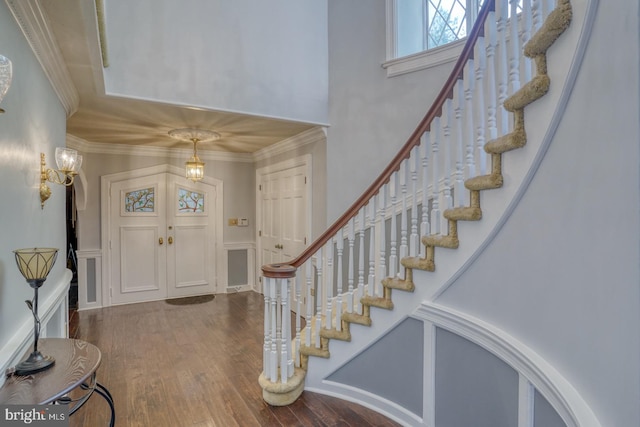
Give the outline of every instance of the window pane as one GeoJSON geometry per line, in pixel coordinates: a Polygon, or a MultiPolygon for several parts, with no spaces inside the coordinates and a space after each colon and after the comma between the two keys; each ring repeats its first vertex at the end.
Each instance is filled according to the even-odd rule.
{"type": "Polygon", "coordinates": [[[204,213],[204,194],[179,188],[178,193],[178,211],[182,213],[204,213]]]}
{"type": "Polygon", "coordinates": [[[427,48],[434,48],[457,40],[466,36],[466,12],[465,5],[459,0],[428,0],[428,44],[427,48]]]}
{"type": "Polygon", "coordinates": [[[425,33],[424,4],[424,0],[398,0],[396,4],[397,21],[396,30],[396,56],[399,57],[410,55],[425,50],[425,33]]]}
{"type": "Polygon", "coordinates": [[[155,200],[154,188],[146,188],[125,193],[125,212],[154,212],[155,200]]]}

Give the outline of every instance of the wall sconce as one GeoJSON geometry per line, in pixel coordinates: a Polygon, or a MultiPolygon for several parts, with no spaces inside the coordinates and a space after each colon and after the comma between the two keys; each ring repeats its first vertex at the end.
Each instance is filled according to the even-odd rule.
{"type": "Polygon", "coordinates": [[[175,129],[168,132],[169,136],[177,140],[192,142],[193,144],[193,155],[185,164],[185,177],[195,182],[202,180],[204,177],[204,167],[205,163],[201,161],[197,155],[197,142],[207,142],[216,140],[220,138],[220,134],[214,131],[189,128],[185,128],[181,129],[175,129]]]}
{"type": "MultiPolygon", "coordinates": [[[[4,56],[0,54],[0,103],[6,94],[10,86],[12,78],[12,64],[10,60],[4,56]]],[[[0,113],[4,113],[6,111],[0,107],[0,113]]]]}
{"type": "Polygon", "coordinates": [[[26,360],[19,363],[15,368],[15,375],[26,375],[42,371],[48,369],[55,363],[55,359],[50,356],[42,355],[38,350],[38,343],[41,326],[41,322],[38,315],[38,290],[44,283],[48,275],[56,260],[58,249],[54,248],[29,248],[25,249],[19,249],[14,251],[16,262],[21,273],[34,291],[34,297],[32,301],[26,300],[25,302],[31,311],[34,318],[34,339],[33,350],[26,360]]]}
{"type": "Polygon", "coordinates": [[[50,169],[46,168],[45,158],[45,154],[41,152],[40,187],[41,208],[43,208],[45,201],[51,196],[51,190],[47,184],[47,181],[66,186],[72,185],[75,177],[80,170],[82,163],[82,156],[78,154],[76,150],[61,147],[57,147],[55,153],[56,162],[58,169],[50,169]]]}

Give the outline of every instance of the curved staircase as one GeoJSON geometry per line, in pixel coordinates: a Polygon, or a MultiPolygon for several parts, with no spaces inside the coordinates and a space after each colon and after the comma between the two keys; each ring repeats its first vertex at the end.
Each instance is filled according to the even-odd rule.
{"type": "MultiPolygon", "coordinates": [[[[330,359],[330,341],[351,342],[356,331],[351,324],[372,327],[380,319],[384,324],[375,334],[381,336],[415,308],[423,300],[431,300],[445,290],[452,279],[497,225],[496,218],[479,233],[466,226],[472,241],[454,263],[448,250],[461,250],[462,222],[477,222],[483,218],[481,196],[488,190],[500,189],[511,176],[504,175],[503,154],[526,146],[525,109],[549,92],[552,83],[547,68],[548,51],[570,26],[574,12],[570,0],[558,0],[554,8],[543,0],[526,2],[492,0],[485,2],[461,55],[440,94],[419,126],[389,165],[352,207],[298,257],[287,265],[268,265],[263,267],[265,303],[264,369],[259,380],[265,400],[272,405],[287,405],[295,401],[304,388],[305,378],[314,367],[310,357],[330,359]],[[403,298],[403,310],[389,317],[371,309],[394,310],[394,290],[415,294],[415,298],[403,298]],[[305,313],[306,327],[302,330],[298,316],[295,336],[289,339],[281,332],[291,330],[288,314],[295,305],[297,313],[305,313]],[[417,284],[415,277],[420,271],[434,272],[433,281],[424,275],[417,284]],[[447,265],[436,273],[436,252],[447,265]],[[527,82],[520,87],[520,78],[527,82]]],[[[338,367],[372,341],[371,334],[337,362],[338,367]]],[[[514,197],[517,185],[511,180],[510,198],[514,197]]],[[[533,164],[534,153],[529,155],[528,168],[533,164]]],[[[510,202],[502,200],[500,210],[510,202]]],[[[527,174],[521,170],[520,181],[527,174]]]]}

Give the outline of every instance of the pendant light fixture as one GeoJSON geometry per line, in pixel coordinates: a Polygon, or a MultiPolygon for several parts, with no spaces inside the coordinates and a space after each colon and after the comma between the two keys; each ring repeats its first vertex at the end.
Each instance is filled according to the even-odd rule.
{"type": "Polygon", "coordinates": [[[207,142],[216,140],[220,138],[220,134],[214,131],[191,128],[183,128],[179,129],[174,129],[168,132],[169,136],[175,139],[193,143],[193,156],[186,161],[185,166],[185,177],[195,182],[202,180],[204,177],[204,167],[205,163],[201,161],[197,154],[197,144],[200,142],[207,142]]]}

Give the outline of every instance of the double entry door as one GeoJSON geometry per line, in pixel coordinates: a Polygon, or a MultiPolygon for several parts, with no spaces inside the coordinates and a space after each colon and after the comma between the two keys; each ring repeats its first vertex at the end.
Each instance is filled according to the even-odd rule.
{"type": "Polygon", "coordinates": [[[167,172],[111,183],[110,234],[109,248],[111,252],[111,304],[122,304],[213,293],[216,289],[215,275],[215,219],[216,187],[199,182],[194,183],[182,177],[167,172]]]}

